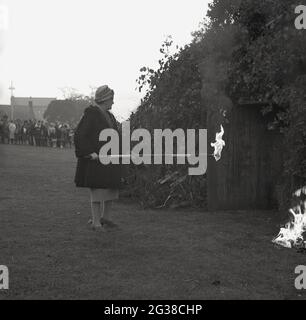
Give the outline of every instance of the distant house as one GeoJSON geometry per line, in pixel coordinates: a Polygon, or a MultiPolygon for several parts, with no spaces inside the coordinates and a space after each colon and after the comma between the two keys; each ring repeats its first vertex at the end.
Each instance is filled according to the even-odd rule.
{"type": "Polygon", "coordinates": [[[5,115],[8,115],[6,116],[10,117],[11,111],[11,106],[9,105],[0,105],[0,118],[5,115]]]}
{"type": "Polygon", "coordinates": [[[26,120],[30,119],[43,120],[43,116],[45,111],[47,110],[48,106],[52,101],[56,100],[56,98],[39,98],[35,97],[35,98],[31,97],[27,98],[28,97],[12,97],[11,102],[12,108],[10,108],[9,116],[15,119],[26,120]]]}

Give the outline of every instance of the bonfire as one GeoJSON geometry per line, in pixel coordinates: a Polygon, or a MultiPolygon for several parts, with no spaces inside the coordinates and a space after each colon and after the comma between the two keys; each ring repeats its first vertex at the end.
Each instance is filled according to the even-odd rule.
{"type": "Polygon", "coordinates": [[[273,243],[288,248],[306,248],[306,241],[304,237],[306,230],[306,186],[294,192],[294,197],[297,204],[292,208],[289,211],[291,215],[291,220],[286,224],[284,228],[281,228],[280,232],[277,237],[273,241],[273,243]]]}

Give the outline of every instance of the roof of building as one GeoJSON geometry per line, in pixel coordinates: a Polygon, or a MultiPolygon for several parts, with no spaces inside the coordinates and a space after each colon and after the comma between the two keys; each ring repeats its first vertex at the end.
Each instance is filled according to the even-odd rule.
{"type": "Polygon", "coordinates": [[[32,104],[35,108],[35,106],[46,107],[50,104],[51,101],[56,100],[56,98],[52,98],[32,97],[12,97],[12,104],[15,106],[28,106],[30,101],[32,101],[32,104]]]}
{"type": "Polygon", "coordinates": [[[12,97],[11,102],[13,110],[10,105],[0,105],[0,113],[9,115],[9,116],[13,115],[14,119],[28,120],[34,118],[38,120],[42,120],[45,112],[48,106],[52,101],[56,100],[56,98],[40,97],[12,97]]]}

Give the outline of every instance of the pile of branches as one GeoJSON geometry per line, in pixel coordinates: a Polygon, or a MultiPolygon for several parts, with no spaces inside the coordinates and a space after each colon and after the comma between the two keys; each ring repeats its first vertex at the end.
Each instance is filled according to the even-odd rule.
{"type": "Polygon", "coordinates": [[[206,176],[189,176],[187,168],[181,167],[173,168],[165,166],[147,166],[130,166],[126,181],[127,187],[123,193],[123,196],[132,198],[138,201],[143,208],[151,208],[155,209],[170,208],[182,208],[186,207],[205,208],[207,207],[206,193],[206,176]]]}

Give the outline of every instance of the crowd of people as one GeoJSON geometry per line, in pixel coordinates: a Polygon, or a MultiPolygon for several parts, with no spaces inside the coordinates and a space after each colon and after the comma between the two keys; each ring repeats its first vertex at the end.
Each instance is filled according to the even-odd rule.
{"type": "Polygon", "coordinates": [[[58,121],[54,122],[50,122],[38,120],[9,120],[7,116],[5,115],[0,117],[0,143],[5,144],[9,144],[28,145],[40,147],[67,148],[73,148],[73,140],[75,129],[75,125],[67,123],[62,123],[58,121]]]}

